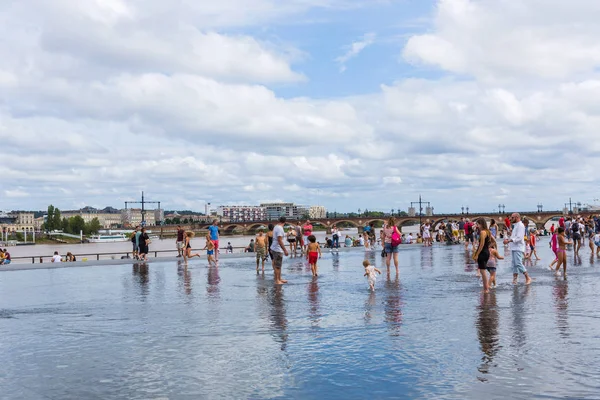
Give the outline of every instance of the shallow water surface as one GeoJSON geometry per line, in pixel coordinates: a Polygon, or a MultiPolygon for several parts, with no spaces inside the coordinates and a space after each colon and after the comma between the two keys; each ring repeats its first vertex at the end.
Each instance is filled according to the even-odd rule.
{"type": "Polygon", "coordinates": [[[0,391],[2,399],[115,399],[288,398],[308,399],[415,398],[465,399],[524,398],[600,398],[598,290],[600,286],[599,261],[585,248],[577,261],[569,252],[569,279],[555,278],[547,268],[551,257],[545,240],[538,247],[543,260],[528,266],[535,283],[512,285],[508,259],[499,263],[498,288],[484,296],[475,275],[475,266],[462,246],[406,247],[400,251],[400,277],[392,270],[389,277],[378,253],[325,253],[320,261],[320,276],[314,280],[302,258],[285,258],[283,274],[291,283],[274,287],[271,268],[257,276],[251,259],[224,260],[219,268],[207,268],[205,260],[191,261],[188,266],[169,262],[148,264],[8,272],[0,274],[0,391]],[[361,262],[366,257],[384,273],[378,278],[375,293],[369,293],[361,262]]]}

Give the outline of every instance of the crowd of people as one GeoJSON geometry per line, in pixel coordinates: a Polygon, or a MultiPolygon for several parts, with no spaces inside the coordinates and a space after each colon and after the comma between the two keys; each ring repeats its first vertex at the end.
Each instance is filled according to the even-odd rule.
{"type": "MultiPolygon", "coordinates": [[[[380,230],[378,240],[375,226],[371,222],[356,238],[346,235],[342,243],[343,247],[363,247],[367,250],[374,250],[380,244],[388,273],[393,261],[397,275],[399,271],[398,251],[401,244],[422,243],[424,247],[432,246],[434,240],[451,244],[464,244],[466,251],[472,250],[472,257],[478,266],[477,275],[482,281],[484,293],[496,287],[496,262],[503,259],[498,249],[500,241],[510,252],[513,277],[513,283],[517,283],[520,273],[524,276],[526,285],[532,281],[523,262],[534,257],[539,260],[536,248],[539,235],[547,233],[530,227],[530,221],[516,213],[505,218],[501,226],[493,219],[489,223],[482,217],[472,222],[467,216],[455,221],[440,222],[436,227],[428,219],[421,225],[416,236],[403,234],[398,227],[394,217],[390,217],[380,230]]],[[[264,271],[266,262],[270,259],[275,275],[275,283],[282,284],[288,282],[281,277],[281,268],[284,256],[299,255],[306,257],[313,275],[318,277],[318,260],[322,255],[321,247],[313,233],[313,227],[309,220],[302,224],[286,224],[286,217],[280,217],[278,224],[268,224],[268,230],[260,229],[244,251],[256,254],[256,272],[264,271]]],[[[556,257],[548,267],[557,274],[567,274],[566,246],[572,245],[576,258],[586,237],[592,254],[600,255],[600,216],[559,218],[558,225],[552,224],[549,230],[551,237],[550,246],[556,257]]],[[[219,234],[218,221],[214,220],[205,237],[204,249],[210,266],[217,266],[219,254],[219,234]]],[[[134,258],[145,261],[149,250],[150,238],[143,227],[137,227],[131,235],[134,258]]],[[[192,254],[192,240],[195,234],[178,226],[176,244],[178,255],[186,260],[201,256],[199,252],[192,254]]],[[[333,224],[330,237],[326,237],[323,246],[334,251],[341,247],[341,231],[333,224]]],[[[374,290],[378,270],[372,267],[367,261],[364,266],[370,289],[374,290]]],[[[11,263],[10,252],[0,249],[0,263],[5,265],[11,263]]],[[[56,251],[50,262],[63,262],[61,256],[56,251]]],[[[69,251],[63,261],[76,261],[76,257],[69,251]]],[[[232,253],[233,247],[228,242],[227,251],[232,253]]]]}

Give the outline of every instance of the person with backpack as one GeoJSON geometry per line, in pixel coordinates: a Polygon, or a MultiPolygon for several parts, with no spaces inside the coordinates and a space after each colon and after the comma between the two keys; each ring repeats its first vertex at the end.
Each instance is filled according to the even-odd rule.
{"type": "Polygon", "coordinates": [[[399,246],[402,240],[400,232],[396,225],[396,221],[394,217],[390,217],[387,222],[382,231],[383,235],[384,248],[386,255],[386,264],[388,272],[389,272],[391,260],[393,254],[394,263],[397,275],[399,272],[399,265],[398,256],[399,246]]]}

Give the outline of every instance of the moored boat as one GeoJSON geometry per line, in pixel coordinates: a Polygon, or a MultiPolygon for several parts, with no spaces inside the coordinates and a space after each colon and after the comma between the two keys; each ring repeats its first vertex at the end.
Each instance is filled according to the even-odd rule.
{"type": "Polygon", "coordinates": [[[129,240],[129,238],[123,234],[106,234],[102,235],[91,235],[87,240],[91,243],[106,243],[121,242],[125,242],[129,240]]]}

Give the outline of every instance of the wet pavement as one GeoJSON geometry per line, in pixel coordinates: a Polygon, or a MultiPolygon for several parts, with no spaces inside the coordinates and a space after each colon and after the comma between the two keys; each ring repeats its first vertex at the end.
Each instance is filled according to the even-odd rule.
{"type": "Polygon", "coordinates": [[[384,273],[377,279],[376,292],[370,294],[362,265],[365,252],[325,253],[320,263],[320,276],[314,280],[302,259],[285,259],[283,274],[291,283],[274,287],[271,268],[257,276],[251,259],[224,259],[219,268],[208,268],[205,260],[191,261],[187,267],[174,261],[144,264],[4,272],[0,274],[0,399],[199,399],[286,398],[309,399],[416,398],[463,399],[600,398],[600,314],[598,303],[600,284],[600,263],[585,246],[577,263],[569,251],[569,279],[554,277],[547,267],[552,258],[545,239],[538,245],[541,261],[528,266],[535,283],[525,287],[523,278],[513,287],[509,259],[498,263],[498,288],[484,296],[474,274],[476,266],[461,246],[407,247],[400,252],[400,278],[392,271],[389,278],[377,251],[366,255],[384,273]]]}

